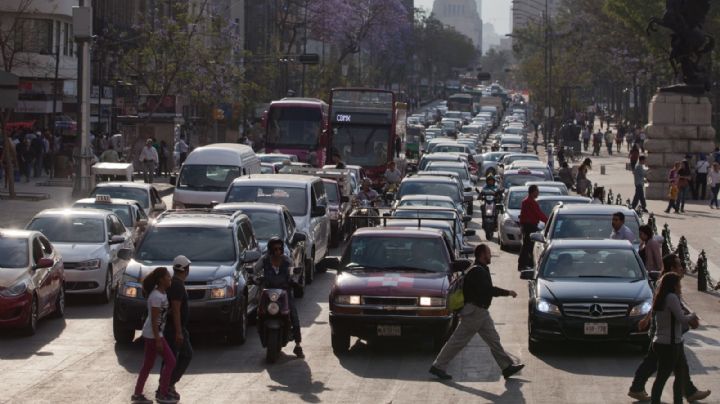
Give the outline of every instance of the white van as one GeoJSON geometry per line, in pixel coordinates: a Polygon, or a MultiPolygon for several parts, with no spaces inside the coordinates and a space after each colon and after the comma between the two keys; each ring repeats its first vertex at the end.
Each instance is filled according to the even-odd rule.
{"type": "Polygon", "coordinates": [[[173,209],[181,209],[211,207],[213,202],[222,202],[225,198],[226,191],[235,178],[245,175],[260,173],[260,161],[251,147],[242,144],[228,143],[218,143],[197,148],[190,153],[183,164],[178,177],[173,199],[173,209]]]}

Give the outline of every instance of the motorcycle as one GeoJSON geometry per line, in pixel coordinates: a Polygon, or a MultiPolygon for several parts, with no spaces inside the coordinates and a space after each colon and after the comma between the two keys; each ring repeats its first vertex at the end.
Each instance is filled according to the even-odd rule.
{"type": "Polygon", "coordinates": [[[356,199],[353,202],[353,209],[350,215],[351,226],[353,232],[359,228],[364,227],[373,227],[379,225],[379,220],[375,219],[380,215],[378,210],[374,205],[376,202],[364,199],[360,200],[356,199]],[[366,217],[368,219],[362,219],[366,217]]]}
{"type": "Polygon", "coordinates": [[[494,233],[498,228],[498,216],[502,208],[501,204],[497,203],[501,198],[500,191],[495,192],[483,191],[480,197],[483,202],[482,209],[482,227],[485,233],[486,239],[491,242],[494,233]]]}
{"type": "MultiPolygon", "coordinates": [[[[292,330],[291,311],[289,303],[289,295],[285,289],[264,288],[260,293],[259,303],[257,311],[257,327],[262,347],[266,349],[266,361],[269,363],[275,363],[279,356],[281,349],[287,345],[292,339],[293,335],[292,330]]],[[[303,270],[302,268],[293,268],[293,274],[291,279],[291,283],[297,283],[303,270]]],[[[264,277],[260,276],[253,279],[253,284],[262,285],[264,277]]]]}
{"type": "Polygon", "coordinates": [[[388,184],[384,193],[384,199],[385,205],[389,207],[395,199],[395,196],[397,192],[398,188],[398,184],[392,183],[393,184],[388,184]]]}

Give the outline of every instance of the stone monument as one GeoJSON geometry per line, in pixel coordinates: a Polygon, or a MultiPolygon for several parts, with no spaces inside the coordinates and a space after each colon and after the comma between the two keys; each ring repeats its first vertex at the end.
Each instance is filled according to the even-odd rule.
{"type": "Polygon", "coordinates": [[[708,153],[715,148],[715,131],[712,125],[712,108],[709,98],[704,95],[710,88],[710,77],[701,62],[702,58],[714,49],[715,40],[703,31],[703,25],[710,6],[710,0],[668,0],[663,18],[651,18],[647,29],[648,33],[656,30],[656,26],[662,26],[673,32],[670,37],[671,47],[669,61],[680,83],[672,86],[660,88],[649,105],[649,121],[646,128],[647,140],[645,146],[647,153],[647,164],[650,170],[647,177],[649,184],[646,194],[647,199],[666,199],[668,192],[667,174],[675,162],[683,160],[687,154],[708,153]]]}

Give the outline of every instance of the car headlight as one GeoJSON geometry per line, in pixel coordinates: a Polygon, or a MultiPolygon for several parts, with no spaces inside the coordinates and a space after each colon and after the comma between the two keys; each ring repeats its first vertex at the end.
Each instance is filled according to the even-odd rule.
{"type": "Polygon", "coordinates": [[[270,301],[273,302],[277,302],[279,298],[279,294],[277,293],[271,293],[269,296],[270,301]]]}
{"type": "Polygon", "coordinates": [[[339,295],[335,297],[335,303],[339,304],[352,305],[359,305],[361,301],[361,299],[359,295],[339,295]]]}
{"type": "Polygon", "coordinates": [[[280,308],[279,304],[275,302],[272,302],[268,304],[267,308],[267,312],[271,315],[275,315],[279,312],[280,308]]]}
{"type": "Polygon", "coordinates": [[[560,310],[558,306],[547,301],[543,299],[538,299],[536,303],[536,308],[538,311],[546,314],[559,315],[561,314],[560,310]]]}
{"type": "Polygon", "coordinates": [[[637,305],[632,308],[629,315],[632,316],[641,316],[645,315],[651,311],[652,307],[652,300],[647,300],[637,305]]]}
{"type": "Polygon", "coordinates": [[[229,277],[226,277],[213,281],[211,285],[210,296],[211,299],[219,299],[230,298],[235,296],[235,282],[233,278],[229,277]]]}
{"type": "Polygon", "coordinates": [[[15,297],[21,295],[27,291],[29,283],[29,279],[24,279],[7,288],[0,290],[0,295],[6,297],[15,297]]]}
{"type": "Polygon", "coordinates": [[[444,307],[446,306],[446,302],[445,298],[431,297],[420,297],[419,302],[420,306],[427,307],[444,307]]]}
{"type": "Polygon", "coordinates": [[[81,262],[78,263],[75,269],[76,270],[95,270],[100,268],[101,266],[101,260],[99,259],[91,259],[93,260],[88,260],[81,262]]]}

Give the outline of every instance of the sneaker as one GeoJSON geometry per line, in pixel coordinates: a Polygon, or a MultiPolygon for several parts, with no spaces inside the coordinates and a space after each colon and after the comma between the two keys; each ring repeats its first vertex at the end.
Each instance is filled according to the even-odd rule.
{"type": "Polygon", "coordinates": [[[133,394],[131,398],[131,402],[134,404],[151,404],[154,402],[152,401],[147,398],[142,394],[133,394]]]}
{"type": "Polygon", "coordinates": [[[176,404],[178,401],[178,399],[174,399],[176,398],[170,396],[170,394],[163,395],[158,392],[155,397],[157,403],[162,404],[176,404]]]}
{"type": "Polygon", "coordinates": [[[166,395],[179,401],[181,397],[180,398],[180,394],[177,391],[174,386],[170,386],[168,389],[168,394],[166,395]]]}
{"type": "Polygon", "coordinates": [[[434,366],[431,366],[431,367],[428,372],[442,380],[448,380],[452,379],[452,376],[445,371],[434,366]]]}
{"type": "Polygon", "coordinates": [[[502,372],[504,378],[507,379],[515,374],[519,372],[523,369],[525,365],[523,364],[513,364],[504,369],[502,372]]]}
{"type": "Polygon", "coordinates": [[[630,390],[628,393],[628,396],[638,401],[648,401],[652,398],[643,390],[644,391],[634,391],[630,390]]]}
{"type": "Polygon", "coordinates": [[[304,359],[305,357],[301,346],[297,346],[293,349],[293,353],[295,354],[297,358],[304,359]]]}
{"type": "Polygon", "coordinates": [[[711,390],[707,390],[703,391],[699,390],[693,394],[687,397],[688,402],[693,402],[701,400],[706,398],[711,394],[711,390]]]}

